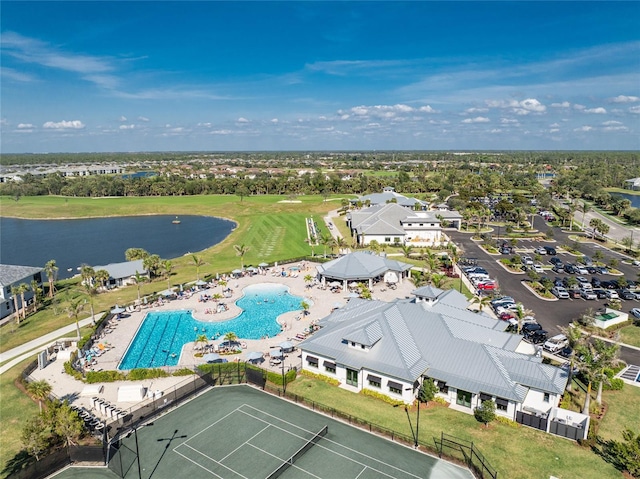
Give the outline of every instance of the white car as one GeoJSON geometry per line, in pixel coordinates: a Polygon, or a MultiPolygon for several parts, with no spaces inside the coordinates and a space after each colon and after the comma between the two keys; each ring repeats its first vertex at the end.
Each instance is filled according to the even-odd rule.
{"type": "Polygon", "coordinates": [[[631,308],[630,314],[636,318],[640,318],[640,308],[633,308],[632,310],[631,308]]]}
{"type": "Polygon", "coordinates": [[[543,247],[537,247],[539,248],[535,248],[534,252],[541,255],[546,255],[546,249],[543,247]]]}
{"type": "Polygon", "coordinates": [[[581,289],[580,291],[580,295],[583,299],[588,300],[596,300],[597,298],[596,292],[595,294],[592,289],[581,289]]]}
{"type": "Polygon", "coordinates": [[[522,263],[525,265],[532,265],[534,264],[533,259],[529,256],[523,256],[522,259],[522,263]]]}
{"type": "Polygon", "coordinates": [[[568,292],[565,288],[560,286],[556,286],[551,290],[552,294],[553,294],[560,299],[569,299],[569,296],[570,297],[568,292]]]}
{"type": "Polygon", "coordinates": [[[568,345],[567,337],[563,334],[559,334],[552,337],[547,340],[543,345],[543,349],[544,349],[550,352],[556,352],[561,350],[568,345]]]}
{"type": "Polygon", "coordinates": [[[614,290],[606,290],[606,295],[607,299],[619,299],[619,297],[618,293],[614,290]]]}
{"type": "Polygon", "coordinates": [[[586,267],[578,264],[579,265],[575,265],[575,269],[576,269],[578,274],[588,274],[588,271],[586,267]]]}
{"type": "Polygon", "coordinates": [[[542,265],[538,263],[533,265],[533,270],[537,273],[544,273],[544,270],[542,265]]]}

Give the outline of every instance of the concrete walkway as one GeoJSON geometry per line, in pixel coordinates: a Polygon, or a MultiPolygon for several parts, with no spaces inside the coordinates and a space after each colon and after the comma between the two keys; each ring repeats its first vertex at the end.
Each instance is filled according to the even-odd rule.
{"type": "MultiPolygon", "coordinates": [[[[9,362],[0,366],[0,375],[22,361],[36,354],[52,343],[56,340],[62,337],[76,337],[76,325],[73,323],[59,329],[0,354],[0,363],[9,362]]],[[[80,328],[92,324],[92,318],[89,317],[79,321],[80,328]]],[[[97,318],[101,317],[104,313],[100,312],[95,314],[97,318]]]]}

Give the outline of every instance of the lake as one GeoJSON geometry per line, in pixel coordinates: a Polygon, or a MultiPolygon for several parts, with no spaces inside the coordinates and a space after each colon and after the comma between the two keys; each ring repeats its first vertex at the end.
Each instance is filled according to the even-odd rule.
{"type": "Polygon", "coordinates": [[[29,220],[0,217],[0,263],[43,267],[48,260],[55,259],[59,270],[59,279],[68,278],[78,273],[77,267],[84,263],[93,266],[125,261],[125,252],[129,247],[141,248],[164,259],[175,258],[191,252],[200,251],[219,243],[227,237],[235,227],[235,222],[213,217],[188,215],[179,217],[180,224],[173,224],[174,215],[52,220],[29,220]]]}
{"type": "Polygon", "coordinates": [[[640,207],[640,195],[615,192],[616,193],[611,193],[612,198],[613,197],[622,197],[631,201],[631,206],[635,208],[636,208],[640,207]]]}

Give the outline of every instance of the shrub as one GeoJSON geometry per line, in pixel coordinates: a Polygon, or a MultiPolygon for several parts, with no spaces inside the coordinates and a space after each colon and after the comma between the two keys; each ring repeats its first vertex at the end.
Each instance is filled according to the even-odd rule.
{"type": "Polygon", "coordinates": [[[303,369],[301,372],[301,374],[310,378],[311,378],[323,381],[329,384],[334,386],[338,386],[340,385],[340,381],[338,379],[324,375],[316,373],[311,372],[307,370],[303,369]]]}
{"type": "Polygon", "coordinates": [[[88,384],[92,384],[100,382],[113,382],[126,379],[126,375],[119,371],[89,371],[86,376],[86,381],[88,384]]]}
{"type": "MultiPolygon", "coordinates": [[[[267,380],[279,386],[283,386],[283,378],[281,373],[279,373],[268,371],[267,374],[267,380]]],[[[285,379],[287,384],[295,380],[297,376],[297,372],[294,368],[285,374],[285,379]]]]}
{"type": "Polygon", "coordinates": [[[405,405],[404,401],[394,399],[377,391],[365,388],[361,390],[361,394],[374,398],[381,400],[391,405],[396,406],[405,405]]]}
{"type": "Polygon", "coordinates": [[[149,369],[138,368],[130,371],[127,375],[127,380],[141,380],[159,378],[163,377],[167,377],[170,375],[163,370],[155,368],[149,369]]]}
{"type": "Polygon", "coordinates": [[[503,416],[496,415],[496,422],[506,425],[513,428],[517,428],[521,425],[515,421],[512,420],[503,416]]]}
{"type": "Polygon", "coordinates": [[[486,426],[496,418],[495,407],[495,403],[491,400],[486,400],[482,402],[481,406],[474,409],[474,415],[477,421],[484,423],[486,426]]]}
{"type": "Polygon", "coordinates": [[[609,382],[609,384],[605,383],[603,389],[608,390],[622,390],[624,386],[624,382],[622,379],[618,378],[612,378],[609,382]]]}
{"type": "Polygon", "coordinates": [[[74,369],[72,365],[72,361],[74,361],[73,354],[78,354],[76,353],[72,353],[72,358],[71,360],[64,363],[64,371],[71,376],[77,380],[82,381],[83,379],[83,374],[78,371],[74,369]]]}
{"type": "Polygon", "coordinates": [[[194,374],[194,371],[188,368],[184,368],[177,370],[172,373],[172,376],[186,376],[194,374]]]}

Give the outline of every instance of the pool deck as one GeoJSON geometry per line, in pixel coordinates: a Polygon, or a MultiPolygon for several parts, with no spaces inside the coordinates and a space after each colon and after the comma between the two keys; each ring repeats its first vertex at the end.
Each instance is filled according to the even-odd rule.
{"type": "MultiPolygon", "coordinates": [[[[297,343],[296,336],[304,334],[314,322],[327,316],[338,302],[344,304],[348,301],[347,292],[335,293],[315,287],[309,289],[303,279],[307,274],[316,275],[315,263],[307,263],[306,268],[301,265],[297,277],[274,275],[269,272],[230,280],[226,287],[233,289],[233,297],[220,300],[213,300],[203,303],[198,300],[202,294],[214,295],[223,293],[221,286],[194,293],[190,298],[167,301],[161,306],[151,307],[132,313],[116,322],[116,327],[101,340],[113,346],[97,358],[96,370],[115,370],[147,313],[153,311],[191,310],[196,319],[206,322],[218,322],[228,320],[240,314],[241,310],[235,303],[242,295],[242,288],[253,284],[270,283],[288,286],[291,294],[309,299],[313,302],[306,317],[299,311],[282,314],[279,319],[284,331],[272,338],[253,340],[239,339],[246,345],[241,354],[225,356],[229,361],[246,361],[248,352],[263,352],[266,359],[260,366],[280,372],[282,365],[269,366],[268,350],[287,340],[297,343]],[[218,302],[225,302],[229,310],[211,315],[204,312],[208,309],[213,309],[218,302]]],[[[64,373],[62,359],[51,363],[43,369],[34,371],[31,376],[35,380],[46,380],[52,387],[52,393],[61,398],[67,398],[74,404],[91,409],[90,397],[80,396],[85,384],[64,373]]],[[[406,279],[394,290],[385,288],[383,284],[374,286],[372,293],[374,299],[386,301],[410,296],[415,287],[411,281],[406,279]]],[[[139,381],[149,391],[164,391],[185,380],[185,377],[170,377],[139,381]]],[[[104,383],[104,389],[100,397],[123,409],[129,408],[137,403],[118,403],[117,398],[118,387],[132,382],[122,382],[104,383]]],[[[203,362],[195,356],[194,343],[187,343],[183,348],[177,367],[193,367],[203,362]]],[[[301,365],[300,350],[296,349],[285,357],[285,368],[301,365]]],[[[283,266],[287,272],[290,265],[279,265],[278,272],[283,266]]]]}

